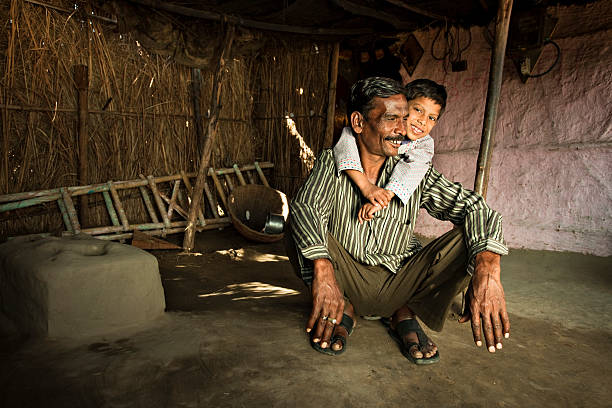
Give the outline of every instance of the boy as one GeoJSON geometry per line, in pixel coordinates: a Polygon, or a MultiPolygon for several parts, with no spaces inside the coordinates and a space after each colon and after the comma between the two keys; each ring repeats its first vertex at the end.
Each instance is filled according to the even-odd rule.
{"type": "Polygon", "coordinates": [[[405,140],[398,144],[398,154],[405,158],[398,162],[385,188],[380,188],[370,182],[363,172],[361,165],[356,141],[349,127],[344,128],[340,138],[334,149],[334,156],[338,171],[346,171],[351,180],[358,186],[364,197],[370,201],[362,206],[358,215],[360,223],[372,219],[374,214],[381,209],[386,207],[395,195],[405,204],[420,183],[429,167],[434,153],[434,142],[429,134],[441,116],[445,108],[447,95],[444,86],[427,79],[416,79],[405,86],[405,95],[409,105],[409,113],[406,122],[406,135],[409,140],[405,140]]]}

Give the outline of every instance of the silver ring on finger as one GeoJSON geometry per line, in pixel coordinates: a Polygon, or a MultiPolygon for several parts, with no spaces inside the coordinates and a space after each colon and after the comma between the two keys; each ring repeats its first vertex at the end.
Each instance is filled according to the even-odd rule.
{"type": "Polygon", "coordinates": [[[320,318],[324,321],[328,320],[328,316],[323,316],[320,318]]]}
{"type": "Polygon", "coordinates": [[[333,318],[328,320],[334,325],[337,323],[337,319],[333,318]]]}

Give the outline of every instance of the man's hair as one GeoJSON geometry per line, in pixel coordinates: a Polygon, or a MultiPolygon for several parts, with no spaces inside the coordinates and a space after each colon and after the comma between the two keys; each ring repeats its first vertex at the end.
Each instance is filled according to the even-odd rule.
{"type": "Polygon", "coordinates": [[[441,116],[445,109],[447,97],[447,93],[445,87],[429,79],[417,79],[407,84],[404,92],[408,101],[410,101],[419,97],[423,97],[431,99],[441,106],[440,115],[441,116]]]}
{"type": "Polygon", "coordinates": [[[352,87],[350,97],[348,104],[348,113],[349,117],[355,111],[359,112],[364,116],[367,121],[368,112],[374,107],[374,98],[387,98],[399,94],[405,95],[405,90],[399,82],[393,79],[382,77],[371,77],[357,81],[352,87]]]}

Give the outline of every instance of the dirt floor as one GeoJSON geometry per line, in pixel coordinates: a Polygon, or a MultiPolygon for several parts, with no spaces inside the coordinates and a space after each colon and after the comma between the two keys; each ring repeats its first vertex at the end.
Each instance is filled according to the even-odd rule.
{"type": "Polygon", "coordinates": [[[230,228],[198,234],[197,247],[202,256],[181,256],[178,251],[153,251],[159,260],[167,306],[166,316],[150,325],[81,341],[23,339],[10,331],[6,322],[0,344],[0,407],[12,407],[374,407],[612,407],[612,273],[612,258],[516,250],[502,260],[502,277],[506,289],[513,333],[500,352],[492,354],[473,346],[470,327],[449,320],[443,332],[432,334],[440,349],[441,361],[436,366],[415,366],[405,359],[380,322],[360,319],[343,355],[330,358],[311,349],[303,328],[309,309],[309,295],[302,283],[292,273],[281,244],[251,244],[230,228]]]}

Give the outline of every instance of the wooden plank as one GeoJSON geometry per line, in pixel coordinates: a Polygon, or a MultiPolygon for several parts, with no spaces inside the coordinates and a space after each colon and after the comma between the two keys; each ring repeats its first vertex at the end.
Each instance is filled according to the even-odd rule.
{"type": "MultiPolygon", "coordinates": [[[[104,191],[102,192],[106,207],[113,226],[117,226],[119,225],[119,221],[117,217],[117,213],[116,213],[110,196],[108,192],[104,191]]],[[[110,189],[110,184],[109,186],[109,191],[110,189]]]]}
{"type": "Polygon", "coordinates": [[[237,178],[241,185],[245,185],[247,184],[237,164],[234,164],[233,167],[235,171],[237,178]]]}
{"type": "Polygon", "coordinates": [[[64,189],[60,189],[64,203],[66,209],[71,223],[72,225],[74,234],[80,233],[81,229],[76,210],[74,206],[73,202],[68,192],[64,189]]]}
{"type": "Polygon", "coordinates": [[[258,162],[255,162],[254,164],[255,168],[262,182],[265,186],[270,187],[268,182],[258,162]]]}
{"type": "Polygon", "coordinates": [[[129,223],[125,211],[121,202],[118,194],[112,183],[113,182],[109,182],[109,190],[120,219],[122,225],[124,230],[129,230],[129,223]]]}
{"type": "Polygon", "coordinates": [[[133,233],[131,245],[143,249],[181,249],[181,247],[179,246],[153,236],[137,230],[136,229],[133,233]]]}

